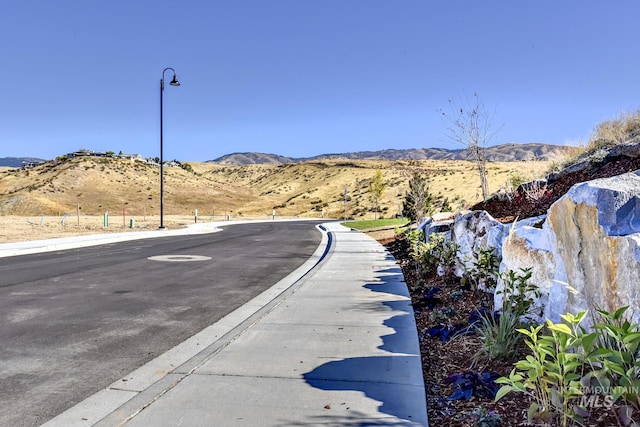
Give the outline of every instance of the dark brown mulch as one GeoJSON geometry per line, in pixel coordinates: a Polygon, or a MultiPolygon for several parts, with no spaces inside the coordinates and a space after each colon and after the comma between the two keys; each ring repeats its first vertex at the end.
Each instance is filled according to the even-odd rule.
{"type": "MultiPolygon", "coordinates": [[[[485,398],[474,397],[470,400],[448,400],[455,389],[445,381],[451,375],[471,370],[481,373],[486,372],[494,372],[500,375],[508,375],[513,368],[513,362],[500,362],[488,360],[480,360],[474,363],[474,358],[482,343],[476,335],[458,336],[448,342],[444,342],[425,333],[426,329],[446,323],[454,324],[467,322],[470,311],[483,306],[487,307],[492,306],[486,293],[465,289],[457,278],[445,278],[432,274],[419,273],[414,262],[409,258],[408,245],[403,239],[381,241],[393,255],[402,269],[412,300],[419,339],[427,401],[429,425],[440,427],[469,427],[478,425],[478,411],[481,407],[487,412],[494,411],[501,419],[503,427],[520,426],[527,425],[527,410],[531,402],[527,396],[519,393],[510,393],[498,402],[485,398]],[[425,306],[421,299],[428,289],[437,285],[441,290],[436,294],[439,299],[437,306],[431,308],[425,306]]],[[[596,427],[618,426],[613,409],[601,408],[593,411],[592,418],[584,425],[596,427]]]]}
{"type": "Polygon", "coordinates": [[[477,418],[476,411],[481,407],[488,411],[496,411],[503,420],[505,426],[519,426],[526,417],[526,411],[529,405],[527,399],[521,395],[512,394],[495,403],[490,399],[473,397],[470,401],[446,399],[454,392],[453,386],[445,383],[446,378],[453,374],[473,370],[479,372],[495,372],[501,375],[507,375],[513,367],[509,364],[483,361],[474,367],[472,362],[480,343],[476,336],[459,336],[446,343],[423,332],[432,327],[442,325],[447,322],[457,324],[466,322],[471,311],[488,304],[487,297],[463,287],[458,280],[446,279],[433,274],[421,275],[408,255],[408,247],[405,241],[398,239],[390,241],[383,242],[401,266],[413,303],[421,353],[430,425],[441,427],[455,427],[474,426],[477,418]],[[440,301],[437,306],[432,309],[423,306],[419,300],[429,288],[437,285],[441,290],[436,294],[440,301]],[[443,316],[448,316],[445,322],[443,316]]]}
{"type": "MultiPolygon", "coordinates": [[[[472,369],[479,372],[495,372],[501,375],[507,375],[513,367],[512,363],[502,363],[484,360],[474,365],[474,357],[482,344],[477,336],[459,336],[445,343],[424,333],[428,329],[446,322],[452,324],[465,322],[471,311],[483,306],[493,306],[486,295],[463,288],[459,279],[452,278],[446,279],[431,273],[421,273],[410,257],[407,243],[400,239],[381,241],[394,256],[401,267],[411,295],[419,337],[430,425],[441,427],[464,427],[477,425],[477,410],[483,407],[487,412],[493,411],[501,417],[503,427],[527,425],[526,412],[530,402],[526,395],[511,393],[496,403],[489,399],[475,397],[470,400],[447,400],[454,390],[445,380],[451,375],[472,369]],[[438,307],[426,308],[421,300],[427,290],[434,286],[440,287],[438,307]]],[[[485,210],[500,222],[507,223],[519,219],[534,217],[545,214],[551,205],[566,193],[574,184],[598,178],[605,178],[640,169],[640,158],[621,157],[600,164],[594,163],[580,171],[565,174],[554,180],[549,181],[544,196],[534,200],[518,194],[512,201],[504,202],[494,199],[474,205],[470,210],[485,210]]],[[[586,426],[607,427],[621,425],[616,419],[614,408],[593,410],[592,418],[586,422],[586,426]]]]}
{"type": "Polygon", "coordinates": [[[559,178],[548,183],[546,195],[537,200],[532,200],[523,194],[517,194],[512,201],[502,201],[492,198],[485,202],[481,202],[471,207],[470,210],[485,210],[501,223],[508,223],[520,219],[533,217],[545,214],[552,204],[565,194],[575,184],[599,178],[607,178],[640,169],[640,158],[621,157],[601,164],[595,163],[580,171],[566,174],[559,178]]]}

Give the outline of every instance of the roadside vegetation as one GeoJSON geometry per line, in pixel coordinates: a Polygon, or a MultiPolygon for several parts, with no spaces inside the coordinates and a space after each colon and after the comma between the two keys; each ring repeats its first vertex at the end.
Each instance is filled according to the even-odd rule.
{"type": "MultiPolygon", "coordinates": [[[[404,228],[386,245],[401,265],[411,296],[419,335],[430,423],[441,427],[458,426],[498,427],[530,425],[571,427],[575,426],[630,427],[640,425],[640,326],[627,306],[609,312],[595,308],[577,313],[565,313],[557,323],[542,318],[535,302],[540,296],[537,284],[532,281],[531,267],[501,273],[499,253],[492,248],[478,251],[461,278],[452,274],[458,247],[441,234],[424,235],[420,230],[404,228]],[[499,279],[504,285],[501,306],[494,307],[494,293],[499,279]]],[[[543,175],[531,175],[515,170],[506,177],[511,192],[503,205],[480,202],[476,208],[492,207],[496,218],[508,222],[517,217],[530,217],[546,212],[549,203],[563,195],[573,184],[602,176],[612,176],[640,168],[636,158],[610,155],[608,149],[631,140],[637,141],[640,134],[640,111],[601,123],[596,127],[588,143],[583,146],[570,149],[562,163],[551,165],[550,170],[556,171],[586,161],[586,168],[577,173],[565,173],[549,187],[543,180],[530,182],[543,175]]],[[[410,187],[405,203],[408,217],[418,218],[412,203],[421,193],[418,176],[410,187]]]]}
{"type": "Polygon", "coordinates": [[[383,227],[387,227],[391,228],[396,227],[404,227],[409,223],[409,219],[399,218],[395,218],[391,219],[365,220],[343,222],[342,225],[351,228],[363,231],[365,230],[369,230],[383,227]]]}
{"type": "Polygon", "coordinates": [[[498,273],[499,257],[491,248],[477,253],[470,267],[461,278],[452,275],[457,246],[440,235],[432,235],[427,238],[418,230],[405,229],[387,246],[400,263],[410,292],[417,323],[422,355],[430,423],[441,426],[520,426],[525,425],[568,426],[637,426],[640,419],[640,325],[631,321],[627,306],[610,313],[603,310],[593,310],[594,325],[590,330],[583,325],[587,312],[562,315],[562,321],[537,323],[538,315],[534,301],[540,295],[536,284],[531,281],[531,268],[498,273]],[[499,277],[504,283],[502,307],[493,307],[493,292],[499,277]]]}

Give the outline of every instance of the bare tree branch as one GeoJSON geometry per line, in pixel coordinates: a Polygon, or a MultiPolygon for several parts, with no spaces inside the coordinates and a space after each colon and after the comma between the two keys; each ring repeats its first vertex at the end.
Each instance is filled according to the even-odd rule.
{"type": "Polygon", "coordinates": [[[503,126],[493,129],[493,119],[496,113],[488,113],[484,103],[476,92],[470,100],[467,96],[461,104],[449,98],[449,111],[439,110],[449,137],[453,141],[466,146],[471,160],[476,164],[480,177],[483,200],[487,200],[489,195],[486,166],[486,146],[495,136],[503,126]]]}

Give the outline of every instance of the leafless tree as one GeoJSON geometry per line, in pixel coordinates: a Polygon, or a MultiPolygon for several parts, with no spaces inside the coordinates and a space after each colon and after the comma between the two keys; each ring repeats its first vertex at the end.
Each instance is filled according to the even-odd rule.
{"type": "Polygon", "coordinates": [[[489,194],[486,165],[487,161],[486,154],[486,146],[495,136],[502,126],[493,129],[493,120],[495,113],[488,112],[482,100],[476,92],[471,100],[466,96],[463,102],[457,102],[453,99],[449,99],[449,111],[439,110],[446,127],[449,138],[466,146],[469,153],[469,158],[476,164],[480,177],[482,194],[484,202],[488,199],[489,194]]]}

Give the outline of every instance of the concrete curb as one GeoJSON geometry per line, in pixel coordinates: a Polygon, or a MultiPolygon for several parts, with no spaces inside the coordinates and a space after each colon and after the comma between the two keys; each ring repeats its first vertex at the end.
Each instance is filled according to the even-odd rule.
{"type": "Polygon", "coordinates": [[[85,247],[135,240],[182,235],[209,233],[222,231],[221,227],[250,223],[263,222],[274,222],[272,221],[284,222],[305,220],[307,219],[278,219],[274,220],[257,220],[223,221],[189,224],[185,228],[168,230],[155,230],[128,232],[96,234],[50,239],[0,244],[0,258],[14,256],[39,253],[85,247]]]}

